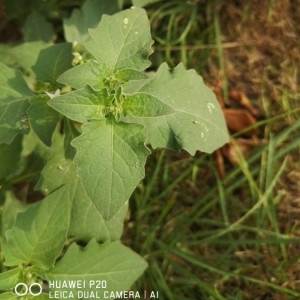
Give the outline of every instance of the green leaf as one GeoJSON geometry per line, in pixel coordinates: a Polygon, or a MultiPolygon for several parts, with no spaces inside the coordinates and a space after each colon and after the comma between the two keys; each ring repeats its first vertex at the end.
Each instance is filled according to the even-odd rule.
{"type": "Polygon", "coordinates": [[[29,99],[33,94],[29,89],[26,84],[20,73],[15,71],[0,63],[0,143],[11,143],[14,138],[18,134],[27,132],[28,128],[26,125],[26,111],[29,105],[29,99]]]}
{"type": "Polygon", "coordinates": [[[70,195],[72,202],[70,226],[69,229],[68,236],[73,237],[80,240],[87,241],[94,238],[100,241],[106,241],[112,239],[117,239],[120,237],[123,227],[116,228],[116,226],[112,228],[113,233],[111,233],[101,213],[87,195],[82,185],[81,181],[76,172],[76,167],[71,160],[64,160],[63,155],[52,158],[46,165],[42,172],[42,176],[43,178],[39,185],[42,190],[48,193],[63,185],[70,191],[70,195]]]}
{"type": "Polygon", "coordinates": [[[104,86],[103,80],[107,75],[107,71],[102,67],[94,60],[91,60],[87,63],[78,65],[68,70],[58,77],[57,81],[63,84],[70,85],[72,88],[77,89],[83,88],[87,84],[93,87],[98,88],[103,88],[104,86]]]}
{"type": "Polygon", "coordinates": [[[105,116],[105,107],[112,101],[112,97],[108,95],[107,89],[95,90],[87,84],[83,89],[81,89],[53,98],[48,102],[50,106],[61,113],[69,118],[78,122],[84,123],[93,120],[102,120],[105,116]]]}
{"type": "MultiPolygon", "coordinates": [[[[81,181],[77,176],[76,192],[74,196],[69,234],[70,236],[87,242],[93,238],[99,241],[104,242],[110,240],[116,240],[120,239],[123,229],[124,220],[128,210],[128,206],[127,203],[122,206],[109,220],[105,220],[101,211],[97,205],[97,199],[92,200],[87,194],[84,189],[81,181]]],[[[73,176],[76,176],[76,169],[74,168],[73,176]]]]}
{"type": "Polygon", "coordinates": [[[9,144],[0,144],[0,180],[5,178],[8,179],[10,174],[12,174],[15,172],[19,162],[20,156],[22,149],[22,140],[23,136],[19,135],[20,136],[16,136],[14,140],[9,144]]]}
{"type": "Polygon", "coordinates": [[[21,269],[19,268],[15,268],[8,271],[1,273],[0,274],[0,291],[12,289],[19,281],[21,277],[21,269]]]}
{"type": "Polygon", "coordinates": [[[149,21],[146,13],[143,9],[135,8],[133,9],[125,10],[112,16],[104,15],[98,27],[89,31],[91,39],[85,45],[86,49],[93,55],[100,64],[104,64],[108,70],[115,70],[124,68],[128,68],[141,71],[147,68],[150,64],[147,58],[152,52],[151,46],[153,42],[151,38],[149,21]]]}
{"type": "Polygon", "coordinates": [[[147,135],[147,141],[151,144],[153,148],[164,147],[176,149],[184,149],[193,155],[198,150],[205,152],[211,152],[220,147],[228,141],[228,135],[223,114],[214,94],[203,82],[202,78],[193,70],[185,70],[182,64],[178,65],[175,69],[170,70],[166,63],[162,64],[157,73],[147,80],[142,80],[138,83],[130,81],[124,89],[126,93],[133,94],[138,92],[153,96],[169,106],[175,111],[175,113],[153,118],[131,117],[124,118],[123,121],[130,122],[136,122],[145,126],[145,131],[147,135]]]}
{"type": "Polygon", "coordinates": [[[130,95],[126,97],[123,106],[123,112],[125,116],[128,115],[140,117],[156,117],[176,112],[172,108],[155,97],[151,95],[144,93],[135,93],[137,94],[130,95]]]}
{"type": "Polygon", "coordinates": [[[40,51],[48,47],[48,44],[42,41],[35,41],[33,42],[29,42],[23,43],[15,47],[14,47],[12,51],[15,56],[17,61],[24,69],[28,71],[32,69],[31,68],[36,62],[40,51]]]}
{"type": "Polygon", "coordinates": [[[62,141],[56,141],[55,138],[52,145],[53,153],[42,171],[42,176],[36,188],[41,190],[45,193],[50,193],[54,191],[58,188],[63,185],[69,190],[70,198],[72,202],[70,227],[68,235],[77,239],[85,241],[88,241],[93,238],[99,241],[116,240],[120,238],[123,228],[123,222],[128,208],[126,204],[109,220],[104,220],[102,213],[96,205],[97,199],[92,200],[87,194],[84,189],[80,178],[78,177],[76,167],[71,160],[64,158],[64,149],[62,141]]]}
{"type": "Polygon", "coordinates": [[[51,146],[51,141],[52,135],[60,118],[58,113],[50,107],[48,106],[47,101],[48,97],[40,95],[31,100],[31,104],[28,111],[28,119],[32,129],[35,133],[46,146],[51,146]]]}
{"type": "Polygon", "coordinates": [[[36,11],[33,11],[27,18],[23,27],[23,32],[24,40],[27,41],[37,41],[41,40],[47,42],[51,40],[54,36],[54,32],[51,24],[47,21],[45,17],[36,11]]]}
{"type": "Polygon", "coordinates": [[[89,196],[106,221],[110,220],[126,205],[129,198],[133,191],[144,176],[144,167],[149,151],[144,144],[144,135],[141,133],[142,127],[136,124],[127,124],[108,119],[100,121],[95,121],[82,125],[82,135],[75,139],[72,144],[77,150],[74,161],[77,166],[79,175],[86,191],[89,196]]]}
{"type": "MultiPolygon", "coordinates": [[[[138,255],[128,248],[123,245],[118,241],[112,242],[108,242],[104,244],[99,244],[93,240],[84,248],[82,248],[75,244],[72,244],[64,256],[56,265],[53,269],[40,275],[49,281],[76,280],[79,278],[86,282],[86,288],[81,290],[97,291],[98,297],[101,299],[113,299],[110,297],[105,296],[110,294],[110,292],[125,291],[129,289],[137,278],[143,273],[147,266],[147,263],[138,255]],[[102,289],[97,289],[95,285],[90,286],[90,283],[96,280],[100,280],[107,283],[107,287],[102,289]]],[[[50,289],[50,293],[55,291],[55,288],[50,289]]],[[[72,290],[76,296],[76,289],[72,289],[72,290]]]]}
{"type": "Polygon", "coordinates": [[[75,9],[72,13],[70,18],[64,20],[63,24],[65,37],[67,41],[72,42],[76,42],[82,45],[87,40],[88,36],[88,29],[93,28],[97,26],[103,14],[112,14],[118,12],[118,6],[116,0],[106,1],[90,0],[86,0],[80,10],[75,9]]]}
{"type": "Polygon", "coordinates": [[[9,266],[13,266],[25,263],[26,264],[31,263],[40,268],[47,269],[54,263],[54,261],[61,251],[65,242],[69,225],[70,217],[70,200],[67,192],[63,187],[45,198],[42,201],[29,206],[27,210],[18,214],[14,226],[6,232],[6,238],[3,244],[3,249],[5,260],[5,265],[9,266]]]}
{"type": "Polygon", "coordinates": [[[48,82],[55,84],[57,77],[68,69],[72,67],[72,62],[73,58],[72,51],[72,43],[61,43],[59,44],[55,44],[50,46],[45,49],[41,50],[35,65],[32,68],[36,75],[37,80],[48,82]]]}

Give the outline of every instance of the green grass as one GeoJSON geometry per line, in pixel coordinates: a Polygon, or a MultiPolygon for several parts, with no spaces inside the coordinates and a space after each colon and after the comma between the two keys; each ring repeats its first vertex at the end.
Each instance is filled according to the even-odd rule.
{"type": "MultiPolygon", "coordinates": [[[[294,250],[300,241],[296,234],[297,226],[292,223],[284,224],[278,213],[278,206],[290,192],[281,186],[294,159],[299,154],[300,144],[299,95],[283,88],[274,108],[274,104],[269,97],[268,91],[264,89],[262,77],[261,105],[264,117],[255,124],[260,130],[259,142],[246,157],[238,152],[238,163],[233,166],[226,162],[226,176],[222,179],[218,173],[214,155],[197,153],[195,157],[189,157],[185,152],[174,152],[166,150],[157,150],[149,159],[146,168],[146,178],[139,186],[130,200],[130,214],[127,221],[124,241],[148,260],[149,268],[136,284],[134,288],[141,290],[158,291],[160,300],[209,299],[300,299],[300,290],[294,289],[297,279],[291,274],[300,257],[294,250]]],[[[153,24],[153,32],[156,42],[155,46],[161,53],[152,60],[158,65],[163,59],[173,66],[182,60],[186,66],[195,68],[200,72],[208,70],[207,66],[212,62],[219,66],[223,85],[224,98],[227,98],[227,75],[225,71],[226,62],[223,51],[220,20],[214,8],[219,1],[204,2],[200,1],[174,1],[163,2],[150,6],[148,10],[153,24]]],[[[245,130],[234,134],[232,138],[238,138],[245,130]]],[[[274,1],[270,1],[270,11],[274,1]]]]}
{"type": "Polygon", "coordinates": [[[148,260],[149,268],[145,275],[137,284],[138,289],[158,290],[162,299],[237,299],[238,295],[242,295],[245,287],[249,290],[254,287],[260,296],[260,292],[299,297],[300,293],[285,286],[287,280],[286,269],[290,263],[288,255],[288,248],[291,243],[300,243],[293,235],[281,232],[276,213],[276,204],[284,197],[276,188],[287,163],[286,154],[299,148],[300,142],[296,137],[300,127],[300,119],[293,124],[272,137],[264,144],[254,151],[247,159],[241,155],[239,165],[231,169],[223,180],[218,176],[212,157],[203,154],[196,158],[184,158],[174,163],[168,151],[159,151],[151,158],[147,177],[131,199],[131,214],[128,227],[127,237],[131,237],[131,246],[148,260]],[[195,168],[199,174],[195,179],[195,168]],[[206,173],[204,178],[200,173],[206,173]]]}

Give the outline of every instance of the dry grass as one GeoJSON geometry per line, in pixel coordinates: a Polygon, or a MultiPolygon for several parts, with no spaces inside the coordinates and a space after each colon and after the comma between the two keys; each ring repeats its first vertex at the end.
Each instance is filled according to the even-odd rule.
{"type": "MultiPolygon", "coordinates": [[[[248,1],[247,8],[243,1],[218,1],[217,6],[222,32],[222,43],[236,43],[236,48],[223,48],[225,73],[228,88],[245,92],[251,101],[263,109],[263,119],[290,111],[294,108],[300,107],[300,96],[299,92],[300,80],[299,74],[300,58],[299,44],[300,32],[300,1],[278,0],[270,4],[269,1],[248,1]]],[[[276,188],[277,192],[284,195],[283,199],[277,207],[278,220],[281,232],[300,238],[300,151],[287,154],[288,164],[285,172],[276,188]]],[[[300,272],[300,265],[297,261],[299,256],[299,244],[290,244],[288,251],[288,256],[290,260],[285,269],[287,276],[286,282],[282,285],[300,291],[300,286],[299,276],[300,272]]],[[[292,124],[300,113],[296,115],[292,114],[285,118],[273,123],[265,128],[264,137],[292,124]]],[[[218,67],[210,67],[210,75],[218,79],[219,75],[218,67]]],[[[269,299],[287,299],[275,293],[269,299]]],[[[274,266],[280,262],[276,260],[272,262],[268,260],[270,265],[274,266]]],[[[250,294],[246,299],[252,299],[250,294]]],[[[266,251],[269,256],[272,252],[266,251]]]]}
{"type": "MultiPolygon", "coordinates": [[[[165,51],[165,58],[173,66],[185,57],[187,66],[198,69],[205,79],[224,99],[228,107],[233,106],[232,99],[226,97],[232,91],[238,91],[245,94],[260,113],[256,121],[265,122],[257,134],[257,139],[267,146],[271,136],[275,136],[285,128],[289,128],[299,118],[300,96],[299,92],[300,80],[299,74],[300,58],[299,46],[300,34],[300,0],[248,1],[221,0],[211,1],[193,0],[198,6],[197,20],[191,27],[185,39],[176,43],[176,25],[169,25],[167,17],[156,18],[152,28],[165,43],[168,36],[170,41],[163,45],[157,39],[156,50],[165,51]],[[271,121],[275,116],[283,115],[275,121],[271,121]]],[[[241,276],[221,276],[213,272],[191,271],[205,282],[214,286],[228,299],[272,299],[276,300],[295,299],[281,291],[262,283],[273,283],[279,287],[300,291],[299,243],[291,243],[285,246],[275,239],[271,242],[254,241],[266,237],[260,230],[273,231],[272,222],[266,218],[260,225],[256,225],[257,219],[253,217],[243,224],[255,230],[251,233],[246,230],[232,233],[232,245],[208,243],[199,245],[189,250],[207,262],[217,262],[221,269],[237,270],[241,276]],[[262,281],[259,283],[243,279],[243,275],[262,281]],[[240,243],[238,239],[244,239],[245,244],[240,243]],[[252,239],[253,243],[247,244],[252,239]]],[[[286,158],[286,165],[284,171],[280,176],[272,193],[278,201],[274,219],[278,225],[280,234],[296,238],[300,236],[300,151],[294,150],[274,163],[274,177],[282,161],[286,158]]],[[[204,196],[212,190],[215,183],[211,170],[212,163],[204,160],[200,163],[195,163],[195,177],[191,176],[174,188],[173,194],[177,201],[177,214],[181,211],[191,211],[190,218],[198,213],[191,213],[195,206],[204,211],[203,215],[198,214],[204,221],[197,221],[197,226],[191,226],[191,235],[211,229],[213,233],[221,214],[220,210],[212,209],[213,204],[205,210],[210,204],[206,202],[219,195],[204,196]],[[202,206],[192,201],[199,198],[202,202],[202,206]],[[216,223],[210,226],[207,222],[211,221],[216,223]]],[[[232,223],[239,219],[253,204],[247,188],[241,185],[237,189],[227,193],[225,199],[228,212],[228,222],[232,223]]],[[[172,164],[176,178],[188,168],[193,161],[178,155],[188,165],[172,164]]],[[[186,24],[190,14],[189,10],[183,10],[173,18],[186,24]]],[[[267,154],[263,152],[261,160],[248,167],[264,168],[267,154]]],[[[233,186],[239,177],[230,181],[224,178],[224,188],[230,190],[229,182],[233,186]]],[[[253,180],[257,180],[258,175],[253,170],[253,180]]],[[[231,167],[227,165],[227,174],[231,174],[231,167]]],[[[280,151],[280,144],[275,147],[274,151],[280,151]]],[[[194,163],[201,156],[195,158],[194,163]]]]}
{"type": "Polygon", "coordinates": [[[299,40],[298,32],[300,13],[298,16],[294,10],[298,1],[280,0],[274,2],[273,7],[266,1],[250,1],[246,9],[242,2],[234,1],[239,4],[228,4],[233,1],[220,4],[219,12],[222,29],[222,38],[223,42],[234,42],[239,45],[238,49],[230,50],[224,49],[226,65],[226,73],[230,84],[233,88],[245,91],[251,97],[256,98],[261,97],[261,93],[264,92],[275,102],[280,98],[283,88],[294,94],[298,93],[299,80],[297,73],[300,61],[300,55],[298,46],[299,40]]]}

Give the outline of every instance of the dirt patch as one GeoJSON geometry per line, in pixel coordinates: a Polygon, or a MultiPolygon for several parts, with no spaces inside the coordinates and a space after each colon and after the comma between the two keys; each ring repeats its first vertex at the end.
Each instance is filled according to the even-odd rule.
{"type": "Polygon", "coordinates": [[[236,42],[236,48],[224,49],[226,72],[229,84],[233,88],[244,91],[250,97],[257,98],[265,94],[275,102],[277,102],[284,88],[292,94],[297,94],[299,79],[297,76],[297,69],[299,68],[300,56],[298,44],[299,42],[299,22],[300,16],[299,1],[280,0],[271,5],[269,1],[257,1],[246,1],[250,4],[246,5],[244,1],[235,1],[220,3],[218,8],[219,12],[222,32],[222,42],[227,43],[236,42]]]}
{"type": "MultiPolygon", "coordinates": [[[[299,49],[300,27],[300,1],[287,0],[273,1],[257,1],[247,1],[248,7],[242,1],[218,2],[218,8],[222,33],[222,43],[235,43],[235,48],[224,48],[225,74],[229,88],[244,92],[254,103],[262,108],[264,112],[263,118],[271,117],[289,111],[299,106],[299,87],[300,81],[299,77],[300,55],[299,49]]],[[[278,218],[281,232],[294,237],[300,237],[300,158],[299,151],[287,155],[288,161],[286,169],[277,188],[277,192],[283,194],[283,198],[277,208],[278,218]]],[[[288,255],[291,263],[285,267],[289,278],[283,285],[296,290],[300,289],[299,279],[300,265],[296,259],[299,255],[299,246],[295,243],[291,243],[288,249],[288,255]]],[[[292,114],[275,122],[268,128],[268,132],[274,132],[292,124],[298,116],[292,114]]]]}

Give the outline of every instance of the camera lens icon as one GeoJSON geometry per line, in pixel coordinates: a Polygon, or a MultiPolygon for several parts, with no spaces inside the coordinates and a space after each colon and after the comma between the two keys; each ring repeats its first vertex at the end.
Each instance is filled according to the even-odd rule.
{"type": "Polygon", "coordinates": [[[24,296],[28,294],[29,294],[32,296],[39,296],[42,292],[42,285],[38,283],[33,283],[29,285],[26,284],[22,282],[19,283],[15,285],[17,286],[14,287],[13,292],[18,296],[24,296]]]}

